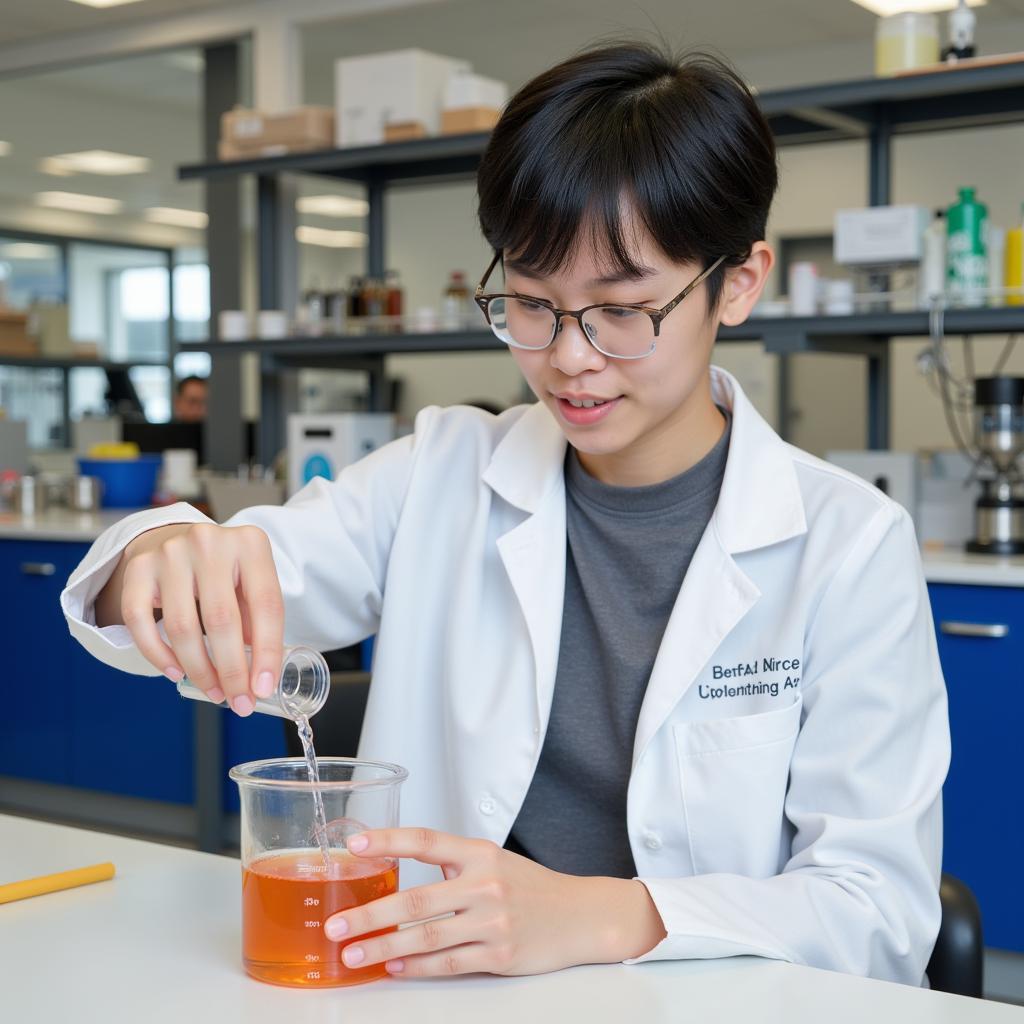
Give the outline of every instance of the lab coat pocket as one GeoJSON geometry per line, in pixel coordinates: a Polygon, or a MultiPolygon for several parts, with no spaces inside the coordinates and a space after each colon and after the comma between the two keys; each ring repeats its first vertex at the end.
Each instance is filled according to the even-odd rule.
{"type": "Polygon", "coordinates": [[[789,835],[784,819],[784,806],[791,760],[800,725],[802,703],[799,693],[791,704],[780,709],[740,717],[679,723],[673,729],[692,862],[696,873],[736,873],[752,877],[767,877],[775,875],[788,858],[789,835]]]}

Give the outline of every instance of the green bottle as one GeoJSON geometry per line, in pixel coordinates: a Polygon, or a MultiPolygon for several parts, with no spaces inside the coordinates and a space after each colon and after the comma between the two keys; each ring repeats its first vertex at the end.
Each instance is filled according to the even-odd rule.
{"type": "Polygon", "coordinates": [[[947,253],[947,289],[954,302],[961,302],[967,306],[980,306],[985,304],[985,290],[988,286],[987,259],[985,240],[986,206],[975,200],[975,188],[960,188],[959,201],[949,208],[947,219],[948,226],[947,253]]]}

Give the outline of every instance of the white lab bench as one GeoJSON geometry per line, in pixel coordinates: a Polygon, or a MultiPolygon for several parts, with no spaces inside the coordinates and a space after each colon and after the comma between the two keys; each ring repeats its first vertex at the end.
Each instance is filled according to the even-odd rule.
{"type": "Polygon", "coordinates": [[[0,883],[109,860],[117,866],[114,880],[0,906],[0,971],[4,1020],[23,1022],[159,1022],[206,1021],[270,1024],[334,1021],[371,1021],[375,1024],[454,1024],[461,1021],[518,1024],[533,1021],[641,1022],[647,1024],[673,1021],[755,1021],[759,1024],[862,1024],[867,1020],[930,1024],[1024,1023],[1024,1009],[755,958],[582,967],[538,977],[502,978],[483,975],[433,980],[386,980],[352,988],[306,991],[269,986],[245,976],[240,961],[240,869],[235,859],[10,816],[0,816],[0,883]]]}

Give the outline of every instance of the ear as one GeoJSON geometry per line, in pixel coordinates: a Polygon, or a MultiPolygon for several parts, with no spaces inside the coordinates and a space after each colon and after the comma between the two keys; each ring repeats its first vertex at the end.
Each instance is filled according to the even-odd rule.
{"type": "Polygon", "coordinates": [[[756,241],[753,246],[749,257],[742,265],[728,268],[719,309],[719,319],[721,323],[732,326],[743,323],[749,316],[751,311],[761,295],[775,261],[774,252],[765,241],[756,241]]]}

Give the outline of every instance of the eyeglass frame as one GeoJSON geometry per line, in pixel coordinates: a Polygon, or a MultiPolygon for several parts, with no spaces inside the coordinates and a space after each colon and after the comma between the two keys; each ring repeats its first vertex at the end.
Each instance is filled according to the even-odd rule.
{"type": "Polygon", "coordinates": [[[534,296],[510,293],[484,293],[483,288],[502,256],[502,251],[498,249],[475,290],[474,300],[482,312],[489,326],[494,330],[488,307],[491,300],[499,298],[514,299],[525,299],[538,303],[553,312],[555,325],[550,340],[543,346],[527,346],[500,338],[505,344],[523,351],[543,351],[552,345],[560,330],[562,317],[569,316],[577,320],[582,334],[597,351],[609,358],[620,359],[638,359],[650,356],[655,350],[662,320],[675,308],[728,257],[724,254],[714,261],[669,302],[660,308],[634,303],[601,302],[588,305],[577,310],[567,310],[556,307],[547,300],[534,296]],[[593,308],[628,308],[647,314],[653,323],[654,338],[648,351],[638,355],[617,355],[606,352],[598,346],[584,325],[583,316],[593,308]]]}

